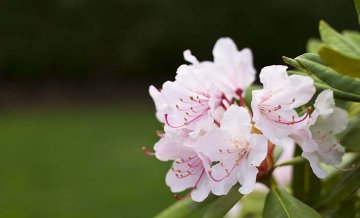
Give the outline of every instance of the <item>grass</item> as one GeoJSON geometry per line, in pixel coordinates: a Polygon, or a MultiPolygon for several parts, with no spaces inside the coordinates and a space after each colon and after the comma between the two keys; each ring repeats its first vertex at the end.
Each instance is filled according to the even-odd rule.
{"type": "Polygon", "coordinates": [[[0,217],[12,218],[35,217],[69,218],[94,217],[151,217],[174,201],[172,194],[164,182],[165,174],[169,165],[146,156],[141,151],[141,146],[145,145],[152,146],[157,139],[154,131],[160,127],[155,118],[153,108],[148,109],[141,107],[125,108],[121,106],[111,108],[100,108],[92,110],[69,110],[53,109],[4,111],[0,112],[0,217]]]}

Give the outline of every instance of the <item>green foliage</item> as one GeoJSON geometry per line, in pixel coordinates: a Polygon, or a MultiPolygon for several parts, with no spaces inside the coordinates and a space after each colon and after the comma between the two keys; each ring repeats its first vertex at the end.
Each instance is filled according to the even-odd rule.
{"type": "Polygon", "coordinates": [[[241,199],[243,195],[239,193],[238,188],[240,187],[236,186],[234,186],[227,195],[220,197],[213,203],[210,206],[204,216],[204,218],[220,218],[226,215],[231,208],[241,199]]]}
{"type": "Polygon", "coordinates": [[[335,50],[330,47],[326,45],[321,45],[318,51],[322,61],[327,65],[337,71],[345,75],[360,78],[360,58],[354,57],[348,57],[341,53],[336,52],[335,50]]]}
{"type": "Polygon", "coordinates": [[[302,217],[311,218],[321,218],[321,215],[313,209],[307,205],[303,203],[288,193],[284,190],[279,188],[272,188],[268,194],[265,201],[265,206],[263,212],[263,217],[266,218],[304,218],[302,217]]]}
{"type": "Polygon", "coordinates": [[[352,198],[352,196],[356,195],[357,190],[360,188],[360,167],[356,167],[358,168],[352,170],[348,172],[340,178],[330,190],[328,193],[324,193],[324,195],[323,200],[319,202],[316,206],[318,208],[324,207],[333,208],[337,206],[340,203],[348,199],[352,198]]]}
{"type": "MultiPolygon", "coordinates": [[[[318,200],[320,196],[321,186],[320,179],[315,176],[312,171],[308,162],[304,162],[300,162],[300,164],[295,164],[293,168],[293,172],[291,188],[292,188],[294,197],[298,198],[298,199],[307,204],[313,206],[318,200]]],[[[297,156],[301,155],[302,150],[298,147],[297,146],[295,156],[297,156]]]]}
{"type": "Polygon", "coordinates": [[[200,203],[192,201],[190,198],[180,201],[179,201],[175,203],[159,214],[154,217],[157,218],[183,218],[188,217],[196,210],[206,205],[216,199],[217,198],[213,195],[208,197],[205,201],[200,203]]]}
{"type": "Polygon", "coordinates": [[[358,0],[354,0],[355,6],[356,11],[358,15],[358,20],[360,25],[360,1],[358,0]]]}
{"type": "MultiPolygon", "coordinates": [[[[350,159],[345,155],[347,160],[342,163],[349,169],[339,170],[329,170],[330,174],[327,178],[321,180],[314,175],[309,163],[301,157],[302,150],[297,146],[294,158],[288,161],[274,165],[270,173],[276,168],[291,165],[293,169],[291,188],[291,194],[277,186],[275,178],[270,177],[261,181],[271,189],[265,199],[263,195],[248,195],[240,200],[243,208],[239,216],[240,218],[255,217],[275,218],[314,218],[327,217],[331,218],[350,217],[360,217],[360,198],[359,194],[360,184],[360,156],[358,152],[360,152],[360,104],[354,102],[360,102],[360,33],[355,31],[338,32],[322,20],[319,27],[321,39],[310,39],[306,47],[308,52],[295,58],[283,57],[283,61],[295,68],[288,71],[289,74],[298,74],[312,77],[318,93],[327,89],[332,89],[338,106],[349,111],[349,126],[338,138],[341,144],[345,146],[347,152],[356,152],[352,154],[348,154],[350,159]]],[[[241,197],[235,187],[228,195],[220,197],[207,207],[205,217],[216,218],[224,216],[241,197]]],[[[245,102],[250,106],[251,100],[251,92],[260,87],[252,86],[246,90],[245,102]]],[[[360,14],[360,0],[355,0],[356,8],[360,14]]],[[[180,205],[194,204],[188,201],[180,205]]],[[[277,150],[277,156],[281,152],[277,150]]],[[[163,217],[173,217],[168,215],[163,217]]],[[[172,206],[177,208],[180,206],[172,206]]]]}

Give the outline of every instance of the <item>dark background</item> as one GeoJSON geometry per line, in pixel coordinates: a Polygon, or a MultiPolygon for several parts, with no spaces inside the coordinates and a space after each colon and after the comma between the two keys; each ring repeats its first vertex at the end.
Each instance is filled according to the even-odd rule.
{"type": "Polygon", "coordinates": [[[163,180],[170,163],[163,163],[141,153],[141,146],[147,146],[150,150],[158,138],[154,131],[163,127],[155,120],[153,104],[148,94],[148,86],[153,83],[159,87],[166,80],[172,80],[179,65],[185,63],[181,53],[188,48],[201,60],[212,59],[212,48],[218,37],[231,36],[240,48],[249,47],[253,50],[255,65],[258,70],[267,65],[282,64],[281,55],[294,57],[305,52],[305,45],[308,37],[318,37],[318,19],[324,19],[337,29],[359,29],[352,0],[234,0],[228,1],[146,0],[0,0],[0,218],[46,218],[151,217],[176,200],[163,180]]]}
{"type": "Polygon", "coordinates": [[[351,0],[260,0],[256,1],[232,0],[223,1],[155,0],[41,0],[28,1],[20,0],[0,0],[0,103],[6,106],[20,103],[50,102],[109,101],[117,100],[128,101],[129,97],[138,97],[147,98],[147,86],[153,83],[159,85],[166,79],[172,79],[177,67],[183,63],[182,51],[190,48],[199,59],[212,59],[211,50],[218,37],[231,36],[240,48],[250,47],[254,53],[256,66],[258,70],[267,65],[280,64],[282,54],[292,57],[304,52],[305,44],[308,38],[318,36],[317,28],[319,19],[324,19],[337,29],[358,29],[355,11],[351,0]]]}

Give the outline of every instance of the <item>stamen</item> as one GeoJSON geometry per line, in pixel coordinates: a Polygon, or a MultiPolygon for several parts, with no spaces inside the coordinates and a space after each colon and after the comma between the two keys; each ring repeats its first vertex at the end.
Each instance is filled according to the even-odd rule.
{"type": "Polygon", "coordinates": [[[199,177],[194,186],[186,195],[182,196],[174,195],[175,199],[180,200],[182,200],[188,198],[197,187],[203,176],[205,171],[205,169],[203,169],[199,177]]]}
{"type": "Polygon", "coordinates": [[[243,90],[239,89],[238,88],[235,92],[239,97],[240,102],[240,106],[245,106],[245,102],[243,96],[242,98],[243,90]]]}
{"type": "Polygon", "coordinates": [[[155,152],[152,152],[148,151],[146,147],[144,146],[143,145],[142,149],[145,154],[149,156],[155,156],[155,152]]]}
{"type": "Polygon", "coordinates": [[[193,119],[189,121],[187,121],[183,124],[178,126],[171,125],[169,122],[168,118],[168,114],[165,114],[165,120],[166,124],[172,128],[180,128],[188,125],[194,121],[202,117],[204,114],[201,114],[196,117],[193,119]]]}
{"type": "Polygon", "coordinates": [[[219,120],[218,122],[215,118],[214,120],[214,122],[219,128],[220,126],[219,120]]]}

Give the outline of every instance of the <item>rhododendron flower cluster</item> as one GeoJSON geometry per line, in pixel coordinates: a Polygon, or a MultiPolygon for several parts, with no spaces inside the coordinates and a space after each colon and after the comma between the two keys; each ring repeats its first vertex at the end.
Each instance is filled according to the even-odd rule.
{"type": "Polygon", "coordinates": [[[160,138],[154,147],[154,152],[150,152],[144,148],[146,153],[154,156],[162,161],[173,161],[172,166],[166,176],[166,183],[174,193],[188,191],[185,195],[175,197],[180,199],[190,196],[195,201],[202,201],[211,193],[218,195],[226,195],[235,184],[240,184],[239,193],[247,194],[253,191],[256,182],[268,178],[274,163],[274,146],[291,147],[296,143],[303,151],[302,156],[309,161],[315,175],[323,179],[327,173],[322,168],[320,163],[335,165],[339,163],[345,150],[337,141],[334,135],[344,130],[347,125],[347,112],[335,106],[332,91],[326,90],[316,96],[314,82],[311,77],[299,75],[288,75],[286,66],[268,66],[263,68],[259,75],[263,88],[249,92],[245,92],[255,80],[256,73],[253,63],[252,52],[247,48],[239,50],[230,38],[221,38],[216,43],[213,50],[214,61],[200,61],[188,50],[184,52],[184,57],[188,64],[181,65],[177,70],[174,81],[166,81],[160,89],[150,86],[149,92],[155,103],[157,119],[163,124],[164,128],[158,132],[160,138]],[[251,97],[251,102],[246,102],[244,97],[251,97]],[[316,99],[313,105],[311,99],[316,99]]]}

